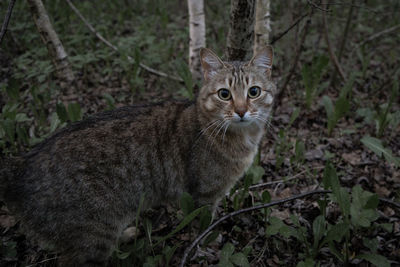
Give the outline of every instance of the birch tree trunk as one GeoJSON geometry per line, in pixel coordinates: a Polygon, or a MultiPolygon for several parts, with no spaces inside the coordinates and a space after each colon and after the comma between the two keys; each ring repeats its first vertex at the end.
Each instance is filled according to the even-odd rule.
{"type": "Polygon", "coordinates": [[[67,54],[61,42],[50,21],[49,17],[43,4],[41,0],[27,0],[35,23],[40,35],[43,42],[46,46],[49,54],[52,60],[56,70],[58,77],[69,86],[74,84],[74,77],[68,58],[67,54]]]}
{"type": "Polygon", "coordinates": [[[253,29],[255,0],[231,0],[230,26],[227,39],[227,47],[226,51],[225,56],[228,60],[244,60],[246,56],[251,49],[251,40],[253,39],[254,27],[253,29]]]}
{"type": "Polygon", "coordinates": [[[270,0],[256,0],[255,16],[254,37],[254,44],[253,53],[257,52],[260,48],[265,47],[268,43],[269,45],[269,35],[271,31],[270,20],[270,0]]]}
{"type": "Polygon", "coordinates": [[[202,76],[201,69],[200,57],[199,52],[201,47],[205,47],[206,40],[205,37],[205,23],[204,4],[204,0],[188,0],[187,3],[188,4],[189,18],[190,40],[189,45],[189,67],[191,72],[194,79],[200,80],[202,76]]]}

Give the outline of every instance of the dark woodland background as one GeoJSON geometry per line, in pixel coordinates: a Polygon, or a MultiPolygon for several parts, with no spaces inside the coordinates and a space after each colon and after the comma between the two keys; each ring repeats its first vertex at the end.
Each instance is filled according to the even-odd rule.
{"type": "MultiPolygon", "coordinates": [[[[219,207],[216,218],[236,210],[322,188],[331,189],[333,194],[298,199],[284,204],[243,214],[223,221],[189,257],[190,266],[378,266],[400,266],[400,99],[399,95],[400,61],[400,0],[329,1],[328,6],[316,1],[285,1],[271,0],[271,28],[270,39],[275,51],[273,77],[280,91],[271,124],[260,148],[260,158],[219,207]]],[[[188,65],[189,32],[187,2],[154,0],[74,1],[75,6],[103,37],[119,48],[119,54],[99,40],[78,17],[65,0],[43,0],[44,4],[55,29],[65,48],[75,76],[73,85],[59,79],[47,50],[40,37],[26,1],[16,1],[7,32],[0,44],[0,149],[5,156],[25,152],[59,128],[96,112],[131,104],[156,102],[168,100],[194,98],[193,91],[202,83],[192,78],[188,65]],[[141,67],[140,63],[179,78],[184,82],[152,74],[141,67]]],[[[178,266],[185,249],[209,223],[207,215],[198,214],[191,205],[190,195],[182,199],[182,210],[177,213],[167,207],[163,213],[148,211],[136,222],[131,223],[137,234],[118,248],[110,262],[110,266],[178,266]]],[[[0,266],[55,266],[57,255],[38,247],[18,231],[19,225],[3,205],[0,214],[0,266]]],[[[230,0],[210,1],[205,0],[206,45],[222,57],[225,52],[230,15],[230,0]]],[[[1,0],[0,18],[6,14],[9,1],[1,0]]]]}

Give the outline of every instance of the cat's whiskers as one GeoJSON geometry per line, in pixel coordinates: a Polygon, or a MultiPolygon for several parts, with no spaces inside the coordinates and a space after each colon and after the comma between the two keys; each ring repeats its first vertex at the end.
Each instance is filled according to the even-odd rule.
{"type": "Polygon", "coordinates": [[[224,130],[222,140],[222,145],[224,143],[224,139],[226,134],[226,132],[230,125],[230,121],[228,119],[226,125],[226,126],[224,130]]]}
{"type": "Polygon", "coordinates": [[[208,140],[207,141],[206,149],[207,153],[209,153],[211,149],[214,144],[215,140],[216,140],[218,135],[221,130],[225,125],[226,122],[227,124],[227,120],[224,118],[221,123],[218,124],[210,135],[208,140]],[[210,144],[210,147],[208,147],[208,144],[210,144]],[[214,136],[214,134],[215,130],[216,132],[214,136]]]}
{"type": "Polygon", "coordinates": [[[217,119],[217,120],[212,121],[205,126],[199,133],[193,145],[194,148],[195,146],[202,136],[203,135],[207,132],[206,131],[216,124],[221,121],[221,119],[217,119]]]}
{"type": "Polygon", "coordinates": [[[262,121],[266,125],[268,129],[273,129],[273,126],[268,118],[264,118],[259,115],[255,115],[254,118],[260,121],[262,121]]]}

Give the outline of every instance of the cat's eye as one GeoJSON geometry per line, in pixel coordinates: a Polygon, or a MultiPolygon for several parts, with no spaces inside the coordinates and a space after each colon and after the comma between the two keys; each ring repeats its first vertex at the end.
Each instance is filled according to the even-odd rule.
{"type": "Polygon", "coordinates": [[[251,98],[257,98],[259,95],[260,97],[261,91],[260,87],[256,86],[251,87],[248,91],[248,97],[251,98]]]}
{"type": "Polygon", "coordinates": [[[219,98],[226,101],[231,99],[231,92],[227,89],[220,89],[219,91],[218,89],[218,94],[219,98]]]}

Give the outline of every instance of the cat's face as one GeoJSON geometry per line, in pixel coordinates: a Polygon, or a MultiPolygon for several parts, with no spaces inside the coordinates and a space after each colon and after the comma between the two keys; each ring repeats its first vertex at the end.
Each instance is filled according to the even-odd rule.
{"type": "Polygon", "coordinates": [[[215,122],[214,127],[220,127],[224,130],[229,128],[234,129],[245,129],[251,127],[251,125],[265,125],[268,121],[276,88],[270,77],[271,71],[273,53],[271,47],[266,47],[254,55],[253,59],[249,62],[222,62],[212,51],[205,49],[201,50],[201,59],[204,75],[205,83],[199,94],[198,105],[202,111],[209,119],[211,123],[215,122]]]}

